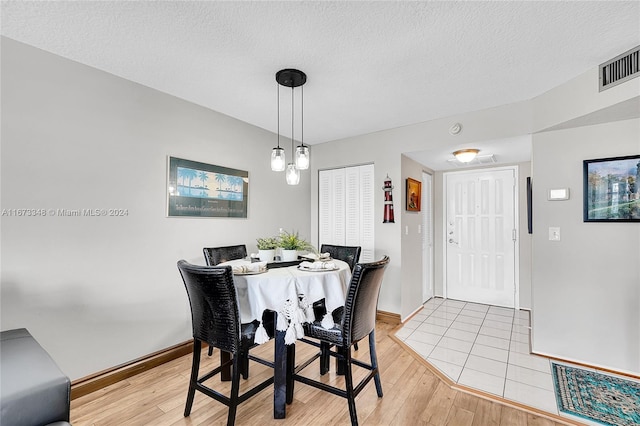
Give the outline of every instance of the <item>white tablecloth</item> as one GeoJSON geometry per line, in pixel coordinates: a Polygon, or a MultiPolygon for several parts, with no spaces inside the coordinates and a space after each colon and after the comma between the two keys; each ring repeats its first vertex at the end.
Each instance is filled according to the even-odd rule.
{"type": "MultiPolygon", "coordinates": [[[[346,293],[351,277],[351,272],[347,263],[339,260],[332,260],[339,269],[332,271],[307,271],[298,269],[297,266],[270,269],[266,272],[258,274],[242,275],[233,274],[237,292],[241,319],[242,323],[246,323],[256,320],[261,321],[264,309],[275,310],[278,314],[277,330],[287,331],[286,344],[292,343],[303,335],[301,323],[313,320],[312,303],[324,298],[329,319],[332,311],[344,304],[346,293]]],[[[256,343],[262,343],[269,339],[261,326],[256,335],[256,343]]],[[[248,263],[246,260],[235,260],[219,264],[235,266],[248,263]]]]}

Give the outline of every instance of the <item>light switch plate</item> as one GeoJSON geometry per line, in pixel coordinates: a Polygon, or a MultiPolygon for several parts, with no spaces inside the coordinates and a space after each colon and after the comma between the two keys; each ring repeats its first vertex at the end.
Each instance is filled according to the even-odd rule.
{"type": "Polygon", "coordinates": [[[558,227],[549,227],[549,240],[552,241],[559,241],[561,240],[560,233],[560,228],[558,227]]]}

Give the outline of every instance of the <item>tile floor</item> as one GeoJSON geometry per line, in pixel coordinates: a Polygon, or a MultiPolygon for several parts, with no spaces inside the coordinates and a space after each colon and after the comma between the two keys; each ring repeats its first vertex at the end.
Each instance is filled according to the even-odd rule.
{"type": "Polygon", "coordinates": [[[557,408],[549,359],[530,354],[530,326],[529,311],[524,311],[447,299],[433,298],[424,304],[424,308],[403,325],[396,333],[397,337],[455,382],[558,415],[589,424],[583,419],[578,419],[561,412],[557,408]]]}

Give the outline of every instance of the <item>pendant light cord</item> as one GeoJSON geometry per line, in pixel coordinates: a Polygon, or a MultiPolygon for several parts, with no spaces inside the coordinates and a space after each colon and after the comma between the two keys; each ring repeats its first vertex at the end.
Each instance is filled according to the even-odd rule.
{"type": "Polygon", "coordinates": [[[292,108],[291,113],[292,119],[291,117],[292,132],[291,136],[292,152],[292,162],[295,157],[294,140],[294,88],[292,85],[291,90],[292,90],[291,94],[292,108]]]}
{"type": "Polygon", "coordinates": [[[304,146],[304,85],[301,85],[301,146],[305,147],[304,146]]]}
{"type": "Polygon", "coordinates": [[[278,82],[277,87],[277,146],[279,150],[280,148],[279,144],[280,134],[280,122],[279,118],[280,114],[280,102],[279,89],[280,85],[278,82]]]}

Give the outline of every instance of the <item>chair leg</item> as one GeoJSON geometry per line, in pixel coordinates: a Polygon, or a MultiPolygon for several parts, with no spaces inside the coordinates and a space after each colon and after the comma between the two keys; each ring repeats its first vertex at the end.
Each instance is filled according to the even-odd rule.
{"type": "Polygon", "coordinates": [[[244,380],[248,379],[249,375],[249,361],[248,352],[238,353],[240,367],[240,371],[242,376],[244,380]]]}
{"type": "Polygon", "coordinates": [[[293,375],[295,368],[295,344],[287,345],[286,350],[287,354],[286,367],[286,403],[291,404],[293,400],[295,382],[293,379],[293,375]]]}
{"type": "Polygon", "coordinates": [[[348,352],[350,357],[350,349],[346,349],[342,347],[337,347],[336,349],[338,354],[342,355],[338,357],[336,357],[336,374],[339,375],[343,375],[346,373],[347,367],[345,359],[348,352]]]}
{"type": "Polygon", "coordinates": [[[188,417],[190,414],[194,399],[199,370],[201,351],[201,342],[195,338],[194,340],[191,375],[190,379],[188,392],[187,399],[184,412],[184,417],[188,417]]]}
{"type": "MultiPolygon", "coordinates": [[[[232,373],[231,368],[228,364],[227,366],[225,366],[221,372],[221,376],[220,377],[221,381],[231,381],[232,377],[232,373]]],[[[223,351],[219,351],[220,353],[220,365],[222,365],[226,363],[231,360],[231,354],[227,352],[223,351]]]]}
{"type": "Polygon", "coordinates": [[[324,342],[320,342],[320,349],[321,353],[320,360],[320,375],[324,375],[329,371],[330,367],[330,357],[329,353],[330,347],[329,343],[324,342]]]}
{"type": "Polygon", "coordinates": [[[209,345],[208,352],[208,356],[212,356],[213,352],[213,346],[209,345]]]}
{"type": "Polygon", "coordinates": [[[350,350],[343,350],[344,356],[345,371],[344,373],[345,377],[346,393],[350,415],[351,422],[352,426],[357,426],[358,422],[356,408],[352,374],[351,355],[350,350]]]}
{"type": "Polygon", "coordinates": [[[374,376],[374,380],[378,397],[383,397],[383,393],[381,384],[380,375],[378,368],[377,356],[375,346],[375,330],[372,330],[369,336],[369,345],[371,361],[372,368],[376,370],[376,374],[374,376]]]}
{"type": "Polygon", "coordinates": [[[235,422],[236,413],[238,404],[239,388],[240,376],[240,364],[242,360],[240,357],[239,353],[233,354],[232,373],[232,383],[230,397],[229,410],[228,417],[227,426],[234,426],[235,422]]]}
{"type": "Polygon", "coordinates": [[[353,346],[356,351],[357,351],[359,350],[358,345],[358,344],[356,341],[353,346]]]}

